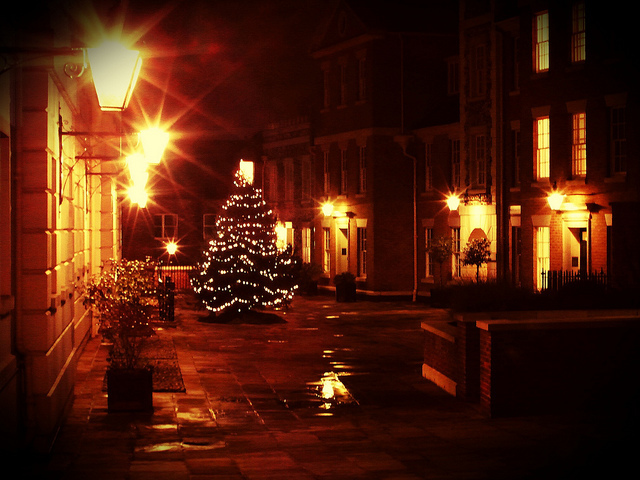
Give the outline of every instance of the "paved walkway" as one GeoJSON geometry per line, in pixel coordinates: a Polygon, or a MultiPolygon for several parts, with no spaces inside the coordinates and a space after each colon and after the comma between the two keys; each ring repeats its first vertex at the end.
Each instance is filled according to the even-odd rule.
{"type": "Polygon", "coordinates": [[[340,305],[328,297],[296,298],[290,310],[281,313],[285,323],[224,325],[199,321],[206,316],[189,297],[178,298],[175,327],[158,330],[160,337],[173,339],[187,392],[154,393],[153,415],[107,414],[107,394],[101,388],[106,365],[106,348],[97,337],[90,341],[79,363],[74,406],[46,465],[35,462],[23,469],[24,476],[51,479],[114,480],[210,479],[223,480],[258,479],[397,479],[521,479],[582,478],[587,471],[605,478],[616,478],[626,459],[619,438],[617,420],[599,421],[582,417],[570,418],[549,416],[490,419],[482,417],[475,406],[458,401],[421,377],[422,339],[419,321],[445,313],[418,304],[387,302],[360,302],[340,305]]]}

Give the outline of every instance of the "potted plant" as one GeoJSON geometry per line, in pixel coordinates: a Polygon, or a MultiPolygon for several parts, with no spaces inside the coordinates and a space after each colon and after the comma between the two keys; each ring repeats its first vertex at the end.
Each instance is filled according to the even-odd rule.
{"type": "Polygon", "coordinates": [[[303,263],[300,269],[299,276],[300,278],[299,283],[301,292],[308,295],[313,295],[317,294],[318,288],[318,281],[322,274],[322,268],[320,265],[313,263],[303,263]]]}
{"type": "Polygon", "coordinates": [[[352,302],[356,301],[356,285],[355,276],[349,272],[343,272],[343,273],[336,275],[333,280],[336,287],[336,301],[341,302],[352,302]]]}
{"type": "Polygon", "coordinates": [[[155,301],[155,265],[149,261],[130,261],[124,260],[109,260],[101,267],[101,273],[92,279],[88,286],[85,301],[99,318],[99,332],[107,342],[111,343],[107,373],[108,412],[127,411],[152,411],[152,369],[142,356],[142,349],[145,342],[154,333],[150,323],[155,301]]]}

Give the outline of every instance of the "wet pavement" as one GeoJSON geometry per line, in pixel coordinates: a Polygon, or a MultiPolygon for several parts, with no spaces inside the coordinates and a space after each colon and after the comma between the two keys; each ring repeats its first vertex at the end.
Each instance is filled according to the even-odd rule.
{"type": "Polygon", "coordinates": [[[628,453],[637,451],[638,442],[622,438],[628,418],[614,414],[521,417],[492,420],[481,415],[476,405],[459,401],[421,377],[422,347],[421,320],[445,316],[447,312],[408,302],[371,302],[337,303],[330,297],[297,297],[289,310],[278,313],[286,322],[262,324],[219,324],[200,321],[207,316],[188,295],[178,297],[175,326],[157,329],[159,337],[174,343],[185,388],[185,392],[154,392],[154,414],[107,413],[107,394],[101,389],[106,366],[107,347],[97,337],[89,341],[78,366],[75,403],[50,455],[46,459],[25,461],[17,478],[113,480],[172,479],[228,480],[253,479],[522,479],[583,478],[586,472],[605,478],[615,478],[632,463],[628,453]]]}

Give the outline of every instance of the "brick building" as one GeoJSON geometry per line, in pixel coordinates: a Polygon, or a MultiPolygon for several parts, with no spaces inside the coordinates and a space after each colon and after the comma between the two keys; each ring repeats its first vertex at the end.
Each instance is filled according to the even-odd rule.
{"type": "Polygon", "coordinates": [[[273,192],[284,178],[294,189],[289,198],[303,198],[294,188],[310,189],[303,202],[285,205],[274,193],[269,196],[282,220],[300,235],[290,234],[306,260],[323,265],[326,285],[337,272],[349,271],[356,275],[362,293],[424,296],[439,283],[473,278],[476,268],[463,266],[461,251],[472,238],[487,238],[491,243],[491,260],[480,270],[483,278],[504,280],[533,290],[543,289],[559,273],[578,275],[600,274],[616,286],[638,285],[639,259],[633,242],[638,233],[638,145],[635,139],[637,94],[630,89],[639,74],[629,47],[627,22],[598,1],[566,1],[560,2],[496,2],[460,1],[455,12],[436,12],[432,6],[408,16],[402,4],[381,9],[357,2],[340,2],[314,51],[319,78],[317,114],[311,116],[310,133],[299,139],[310,151],[297,154],[303,161],[264,146],[265,180],[273,192]],[[441,237],[452,239],[453,256],[441,266],[429,255],[428,246],[441,237]],[[326,217],[319,211],[324,203],[332,203],[334,211],[326,217]],[[456,195],[460,205],[450,208],[445,200],[456,195]],[[551,194],[558,193],[562,204],[551,207],[551,194]],[[428,23],[436,18],[438,29],[428,23]]]}

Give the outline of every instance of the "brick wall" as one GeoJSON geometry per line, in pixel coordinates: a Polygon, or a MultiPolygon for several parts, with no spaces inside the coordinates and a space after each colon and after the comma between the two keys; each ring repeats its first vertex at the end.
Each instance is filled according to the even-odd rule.
{"type": "Polygon", "coordinates": [[[610,311],[597,317],[597,312],[546,312],[538,318],[535,312],[523,315],[517,320],[489,320],[469,319],[457,322],[455,327],[446,327],[442,321],[423,324],[425,339],[423,372],[427,371],[436,378],[435,370],[456,383],[455,395],[462,400],[478,402],[482,412],[491,417],[563,412],[578,409],[610,409],[632,404],[640,399],[640,388],[635,380],[640,362],[640,318],[637,312],[620,312],[613,317],[610,311]]]}

